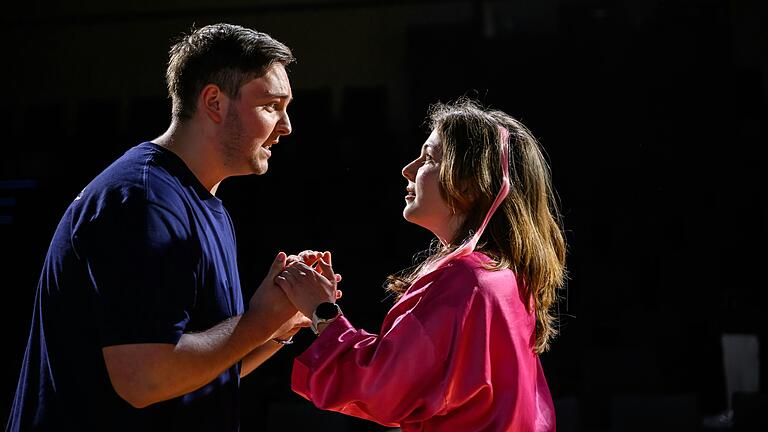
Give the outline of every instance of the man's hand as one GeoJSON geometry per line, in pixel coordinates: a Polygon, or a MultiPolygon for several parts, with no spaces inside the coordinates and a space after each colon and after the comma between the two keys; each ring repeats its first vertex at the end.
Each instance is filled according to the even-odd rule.
{"type": "Polygon", "coordinates": [[[336,288],[337,280],[331,265],[331,255],[329,251],[318,256],[307,254],[299,260],[295,260],[278,275],[275,279],[276,284],[281,288],[299,311],[308,317],[312,315],[319,304],[325,302],[335,302],[338,296],[336,288]],[[314,259],[315,269],[306,263],[306,261],[314,259]]]}
{"type": "Polygon", "coordinates": [[[287,322],[296,312],[296,308],[276,283],[276,277],[281,274],[285,268],[287,255],[280,251],[271,266],[266,276],[249,301],[249,310],[263,311],[267,313],[271,316],[276,315],[280,317],[280,322],[287,322]]]}

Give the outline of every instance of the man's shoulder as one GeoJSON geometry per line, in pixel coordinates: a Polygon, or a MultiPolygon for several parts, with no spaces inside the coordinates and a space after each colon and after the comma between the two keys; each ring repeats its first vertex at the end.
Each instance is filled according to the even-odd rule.
{"type": "Polygon", "coordinates": [[[153,143],[143,143],[128,150],[89,182],[75,198],[71,207],[81,222],[97,219],[104,215],[125,209],[143,208],[155,202],[171,207],[181,194],[179,183],[164,165],[163,156],[153,143]]]}
{"type": "Polygon", "coordinates": [[[99,195],[116,195],[123,200],[136,196],[151,201],[155,199],[163,201],[179,194],[181,189],[178,173],[166,154],[155,144],[145,142],[128,150],[92,180],[83,191],[99,195]]]}
{"type": "Polygon", "coordinates": [[[132,191],[144,188],[144,179],[146,175],[147,168],[152,162],[153,154],[149,148],[144,143],[129,149],[97,175],[91,181],[86,187],[83,192],[99,193],[102,192],[112,192],[116,190],[123,190],[132,191]]]}

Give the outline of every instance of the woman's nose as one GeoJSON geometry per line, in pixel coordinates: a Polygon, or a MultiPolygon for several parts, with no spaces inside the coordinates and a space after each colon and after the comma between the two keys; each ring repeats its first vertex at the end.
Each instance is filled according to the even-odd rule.
{"type": "Polygon", "coordinates": [[[415,181],[415,173],[414,175],[415,170],[414,168],[417,161],[418,160],[416,160],[406,165],[402,170],[402,175],[407,179],[412,182],[415,181]]]}

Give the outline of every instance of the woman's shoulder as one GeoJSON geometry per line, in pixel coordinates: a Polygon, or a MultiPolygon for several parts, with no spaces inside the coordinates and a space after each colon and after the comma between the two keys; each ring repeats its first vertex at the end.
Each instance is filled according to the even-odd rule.
{"type": "Polygon", "coordinates": [[[475,251],[470,254],[453,260],[447,264],[443,270],[443,274],[439,278],[441,282],[462,286],[466,289],[467,285],[471,285],[476,290],[483,292],[488,292],[498,294],[500,290],[505,291],[512,290],[517,291],[517,284],[516,277],[513,271],[509,269],[492,269],[494,261],[484,253],[475,251]]]}
{"type": "Polygon", "coordinates": [[[515,272],[508,268],[494,269],[494,260],[482,252],[475,252],[456,261],[456,271],[470,276],[472,281],[470,301],[474,303],[480,302],[493,309],[498,309],[506,313],[517,313],[530,315],[526,302],[520,289],[519,280],[515,272]]]}
{"type": "Polygon", "coordinates": [[[451,261],[447,266],[452,268],[454,272],[461,273],[471,273],[473,276],[478,277],[492,273],[502,272],[512,274],[511,270],[505,269],[499,269],[499,270],[492,268],[494,264],[494,260],[483,252],[475,251],[467,255],[462,256],[451,261]]]}

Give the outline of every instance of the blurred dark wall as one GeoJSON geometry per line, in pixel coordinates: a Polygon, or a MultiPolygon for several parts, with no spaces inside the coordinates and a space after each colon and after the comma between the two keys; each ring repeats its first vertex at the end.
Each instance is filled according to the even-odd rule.
{"type": "MultiPolygon", "coordinates": [[[[768,346],[761,317],[765,309],[766,180],[764,151],[768,65],[765,3],[758,0],[624,0],[529,0],[524,2],[412,1],[196,2],[82,2],[78,4],[33,2],[9,5],[2,18],[4,104],[0,104],[0,122],[4,138],[0,162],[0,264],[7,365],[0,377],[0,417],[7,418],[27,335],[35,286],[51,234],[69,202],[95,174],[130,147],[164,132],[170,117],[163,76],[171,39],[193,26],[226,21],[262,30],[291,46],[299,61],[289,69],[296,100],[289,109],[295,132],[276,147],[266,176],[227,179],[218,192],[232,214],[238,234],[240,268],[246,296],[254,291],[277,250],[330,249],[343,280],[345,314],[357,325],[375,332],[391,304],[380,287],[386,275],[410,265],[412,255],[428,246],[430,234],[402,220],[403,165],[414,157],[428,133],[423,122],[429,104],[467,94],[520,118],[539,137],[548,154],[562,206],[569,244],[570,280],[560,305],[561,336],[542,358],[558,408],[561,430],[607,430],[618,427],[628,408],[654,410],[658,403],[679,404],[678,416],[712,414],[726,407],[719,337],[722,332],[757,333],[768,346]]],[[[371,430],[373,425],[317,411],[288,389],[291,359],[313,340],[308,332],[244,381],[243,429],[291,430],[281,421],[300,411],[311,422],[342,430],[371,430]]]]}

